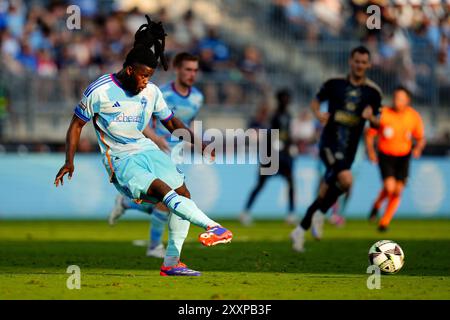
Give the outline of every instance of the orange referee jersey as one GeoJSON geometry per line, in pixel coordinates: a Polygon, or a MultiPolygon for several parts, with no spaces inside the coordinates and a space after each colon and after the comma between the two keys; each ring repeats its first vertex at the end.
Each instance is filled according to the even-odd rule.
{"type": "Polygon", "coordinates": [[[370,128],[367,134],[374,135],[378,135],[378,148],[382,153],[393,156],[405,156],[411,152],[412,144],[412,138],[418,140],[424,138],[424,127],[422,119],[419,113],[411,107],[408,106],[404,111],[400,112],[395,111],[392,107],[386,107],[382,108],[380,120],[380,127],[377,129],[370,128]]]}

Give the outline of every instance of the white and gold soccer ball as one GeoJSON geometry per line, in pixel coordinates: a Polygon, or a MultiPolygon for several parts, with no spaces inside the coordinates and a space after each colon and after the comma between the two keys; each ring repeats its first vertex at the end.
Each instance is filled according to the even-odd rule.
{"type": "Polygon", "coordinates": [[[381,240],[372,245],[369,251],[369,261],[370,265],[374,265],[380,268],[380,270],[384,273],[390,274],[398,272],[402,268],[404,264],[404,253],[401,247],[395,242],[391,240],[381,240]]]}

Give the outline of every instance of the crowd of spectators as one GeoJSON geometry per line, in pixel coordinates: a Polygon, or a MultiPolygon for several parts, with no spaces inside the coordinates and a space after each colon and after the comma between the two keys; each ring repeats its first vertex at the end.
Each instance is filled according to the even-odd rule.
{"type": "MultiPolygon", "coordinates": [[[[126,54],[133,44],[134,33],[145,20],[142,12],[137,8],[124,10],[114,4],[122,0],[111,0],[108,5],[101,8],[98,1],[78,0],[0,0],[0,49],[1,65],[16,77],[37,76],[35,95],[38,100],[45,101],[55,97],[69,101],[77,101],[86,85],[100,74],[120,70],[126,54]],[[81,7],[81,24],[79,29],[72,30],[67,26],[68,6],[73,4],[81,7]]],[[[271,6],[271,22],[290,31],[294,39],[306,41],[312,47],[316,44],[331,43],[335,40],[361,40],[372,50],[374,66],[382,66],[384,71],[395,70],[394,74],[401,74],[401,82],[418,95],[417,77],[433,71],[442,87],[450,86],[450,20],[449,15],[450,1],[430,0],[351,0],[266,0],[271,6]],[[370,15],[366,8],[374,3],[381,8],[381,29],[368,29],[366,24],[370,15]],[[413,56],[414,47],[427,47],[428,57],[435,57],[436,68],[416,63],[413,56]]],[[[191,9],[177,15],[172,14],[169,7],[161,7],[158,12],[152,13],[152,19],[163,22],[168,36],[166,40],[166,53],[169,58],[179,51],[188,51],[199,55],[201,75],[199,85],[206,97],[205,101],[208,106],[264,103],[264,107],[257,117],[264,118],[270,113],[265,97],[271,95],[263,54],[253,45],[235,47],[221,36],[220,26],[209,25],[191,9]]],[[[309,153],[311,145],[317,142],[317,128],[308,111],[301,111],[293,122],[293,133],[300,153],[309,153]]],[[[0,140],[9,108],[5,83],[0,81],[0,140]]],[[[161,83],[168,81],[173,74],[169,72],[157,72],[154,82],[161,83]]]]}
{"type": "Polygon", "coordinates": [[[420,78],[429,79],[432,75],[432,71],[436,69],[437,83],[442,86],[450,86],[450,63],[449,59],[450,51],[450,0],[353,0],[349,1],[339,0],[272,0],[271,18],[272,22],[290,31],[296,39],[307,41],[309,45],[331,43],[335,40],[358,40],[368,45],[373,53],[373,62],[375,67],[382,67],[385,72],[393,71],[393,74],[402,74],[397,80],[417,95],[423,94],[418,84],[420,78]],[[367,26],[379,18],[379,28],[371,29],[367,26]],[[379,10],[367,10],[370,6],[376,5],[379,10]]]}
{"type": "MultiPolygon", "coordinates": [[[[46,1],[0,0],[0,52],[2,60],[9,70],[15,75],[33,74],[38,75],[43,86],[54,78],[63,79],[57,84],[62,88],[64,99],[77,100],[83,87],[100,74],[119,70],[126,54],[132,46],[135,32],[145,21],[144,15],[137,7],[130,10],[124,11],[112,1],[110,6],[99,11],[98,2],[78,0],[66,1],[46,1]],[[81,28],[69,29],[66,23],[70,15],[67,11],[68,5],[78,5],[81,10],[81,28]]],[[[179,51],[187,51],[197,54],[200,58],[200,70],[204,78],[213,80],[200,82],[205,93],[207,103],[228,105],[244,102],[249,91],[242,85],[250,86],[254,90],[261,90],[265,70],[261,54],[256,47],[233,48],[221,38],[220,29],[207,24],[190,9],[178,16],[171,15],[167,8],[163,7],[151,16],[154,20],[163,22],[168,36],[166,40],[166,53],[169,58],[179,51]]],[[[49,98],[56,89],[49,86],[36,90],[45,98],[49,98]]],[[[160,82],[167,81],[171,73],[158,72],[155,81],[160,82]]]]}

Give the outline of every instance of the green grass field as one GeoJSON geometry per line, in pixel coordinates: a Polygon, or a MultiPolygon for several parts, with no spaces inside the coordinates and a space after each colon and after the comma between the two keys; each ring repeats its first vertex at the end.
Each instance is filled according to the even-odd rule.
{"type": "Polygon", "coordinates": [[[233,231],[235,238],[231,244],[207,248],[201,246],[195,239],[202,229],[193,226],[183,252],[183,261],[193,268],[203,272],[203,277],[159,277],[160,260],[145,257],[145,248],[131,245],[134,239],[146,239],[149,225],[144,221],[122,221],[114,227],[110,227],[104,221],[56,221],[48,222],[0,221],[0,299],[450,299],[450,220],[416,221],[396,220],[387,234],[378,234],[373,226],[364,221],[350,221],[341,230],[326,224],[324,241],[314,242],[309,235],[305,254],[297,254],[292,251],[288,235],[292,228],[281,222],[260,222],[249,228],[243,228],[235,222],[223,223],[233,231]],[[366,285],[367,251],[374,242],[381,239],[391,239],[398,242],[406,253],[406,264],[398,274],[381,276],[381,290],[369,290],[366,285]],[[70,290],[66,288],[67,267],[74,264],[81,268],[81,290],[70,290]]]}

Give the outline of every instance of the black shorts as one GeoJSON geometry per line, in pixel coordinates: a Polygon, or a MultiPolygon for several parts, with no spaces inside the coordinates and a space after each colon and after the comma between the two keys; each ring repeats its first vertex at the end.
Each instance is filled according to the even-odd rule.
{"type": "Polygon", "coordinates": [[[409,172],[410,154],[403,156],[393,156],[384,154],[380,152],[378,156],[379,160],[379,164],[381,175],[384,181],[388,177],[394,177],[396,180],[406,182],[409,172]]]}
{"type": "Polygon", "coordinates": [[[335,182],[339,173],[345,170],[350,170],[354,159],[354,157],[349,157],[342,154],[337,153],[333,152],[330,148],[324,147],[319,150],[319,155],[326,168],[326,171],[324,177],[325,182],[329,184],[335,182]]]}

